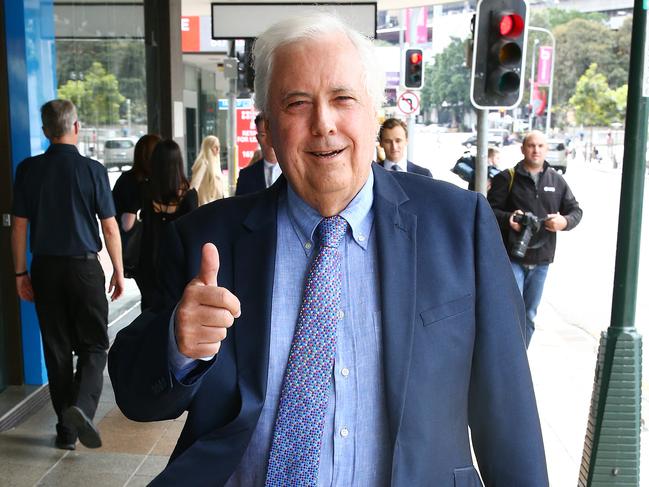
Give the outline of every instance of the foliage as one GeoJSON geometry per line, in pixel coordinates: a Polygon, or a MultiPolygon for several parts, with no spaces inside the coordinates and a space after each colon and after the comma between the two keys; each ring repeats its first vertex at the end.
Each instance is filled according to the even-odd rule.
{"type": "MultiPolygon", "coordinates": [[[[76,80],[90,70],[94,62],[98,62],[119,81],[119,92],[126,98],[131,99],[131,115],[134,120],[146,118],[146,73],[145,50],[143,41],[112,39],[107,41],[57,40],[57,81],[60,88],[69,84],[69,80],[76,80]]],[[[119,109],[119,118],[126,118],[126,104],[122,103],[119,109]]],[[[95,123],[94,119],[87,123],[95,123]]]]}
{"type": "Polygon", "coordinates": [[[69,81],[58,90],[58,96],[72,100],[77,107],[80,119],[84,122],[95,125],[117,123],[119,122],[119,107],[126,99],[119,91],[119,83],[115,75],[107,72],[101,63],[93,62],[89,69],[85,74],[82,79],[69,81]]]}
{"type": "Polygon", "coordinates": [[[580,78],[576,86],[575,94],[570,98],[569,103],[573,106],[577,123],[587,126],[608,126],[613,122],[623,120],[624,112],[626,86],[614,90],[610,89],[605,76],[601,73],[597,72],[598,68],[597,64],[593,63],[580,78]]]}
{"type": "Polygon", "coordinates": [[[567,10],[555,8],[545,8],[543,9],[535,9],[531,10],[529,25],[552,30],[558,26],[565,24],[575,19],[581,19],[602,23],[607,19],[604,14],[596,12],[582,12],[574,10],[567,10]]]}
{"type": "Polygon", "coordinates": [[[469,101],[470,79],[470,71],[465,64],[465,55],[464,42],[458,38],[453,38],[450,44],[440,53],[435,56],[434,63],[426,66],[424,86],[422,90],[422,105],[425,110],[435,106],[439,110],[448,109],[452,111],[454,126],[464,110],[471,106],[469,101]]]}
{"type": "MultiPolygon", "coordinates": [[[[616,43],[615,32],[601,23],[580,19],[575,19],[555,29],[556,42],[555,85],[555,101],[560,104],[566,102],[574,92],[578,79],[584,74],[591,64],[596,63],[603,73],[614,73],[620,62],[614,56],[616,43]]],[[[620,86],[617,82],[613,86],[620,86]]]]}

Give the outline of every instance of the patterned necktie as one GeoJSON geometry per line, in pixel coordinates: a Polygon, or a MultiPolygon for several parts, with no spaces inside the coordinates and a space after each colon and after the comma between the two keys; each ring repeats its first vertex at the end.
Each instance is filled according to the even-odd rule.
{"type": "Polygon", "coordinates": [[[321,443],[336,345],[336,327],[339,320],[341,287],[341,259],[338,247],[346,232],[347,223],[340,215],[322,219],[316,230],[320,240],[320,249],[313,262],[306,281],[303,299],[284,376],[270,454],[265,486],[317,486],[321,443]]]}

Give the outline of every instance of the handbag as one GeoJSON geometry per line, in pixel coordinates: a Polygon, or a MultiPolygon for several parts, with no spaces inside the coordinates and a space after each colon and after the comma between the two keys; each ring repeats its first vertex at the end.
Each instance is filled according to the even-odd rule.
{"type": "Polygon", "coordinates": [[[142,241],[143,225],[142,221],[136,218],[134,226],[127,234],[128,238],[126,245],[123,251],[124,276],[127,278],[136,278],[140,260],[140,254],[142,241]]]}

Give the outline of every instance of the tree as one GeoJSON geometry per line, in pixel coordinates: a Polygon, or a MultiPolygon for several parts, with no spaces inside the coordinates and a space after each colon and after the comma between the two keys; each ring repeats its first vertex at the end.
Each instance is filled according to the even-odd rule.
{"type": "Polygon", "coordinates": [[[567,23],[575,19],[581,19],[602,23],[607,19],[604,14],[596,12],[582,12],[574,10],[567,10],[555,8],[544,8],[531,10],[529,25],[552,30],[559,26],[567,23]]]}
{"type": "Polygon", "coordinates": [[[93,101],[92,110],[92,119],[97,124],[110,124],[119,122],[119,109],[121,104],[125,101],[125,97],[119,92],[119,83],[114,74],[108,73],[101,63],[94,61],[85,78],[87,89],[93,101]]]}
{"type": "Polygon", "coordinates": [[[119,91],[119,83],[115,75],[106,72],[102,64],[95,61],[82,79],[69,81],[58,89],[58,97],[70,99],[77,107],[79,117],[83,122],[97,125],[119,123],[119,107],[126,99],[119,91]]]}
{"type": "Polygon", "coordinates": [[[575,93],[569,100],[575,111],[575,115],[577,123],[590,127],[597,126],[607,126],[618,117],[618,106],[614,91],[610,89],[605,76],[597,72],[598,66],[594,62],[580,78],[577,83],[575,93]]]}
{"type": "Polygon", "coordinates": [[[457,126],[458,120],[470,104],[469,96],[470,84],[470,71],[465,64],[465,57],[464,42],[458,38],[453,38],[450,44],[440,53],[435,56],[434,63],[426,65],[425,82],[422,92],[422,105],[425,110],[435,106],[438,111],[450,110],[452,118],[452,125],[457,126]]]}
{"type": "Polygon", "coordinates": [[[556,45],[555,82],[555,102],[561,104],[566,102],[573,95],[578,80],[593,63],[597,64],[603,73],[611,73],[619,66],[619,60],[615,59],[615,49],[616,45],[615,32],[601,23],[580,19],[575,19],[555,29],[556,45]]]}

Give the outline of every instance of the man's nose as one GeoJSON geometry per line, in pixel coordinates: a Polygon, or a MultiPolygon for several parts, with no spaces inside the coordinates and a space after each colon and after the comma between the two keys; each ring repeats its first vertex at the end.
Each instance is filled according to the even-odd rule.
{"type": "Polygon", "coordinates": [[[311,124],[312,124],[311,130],[313,135],[320,136],[333,135],[337,132],[335,116],[335,111],[326,104],[320,103],[316,103],[314,107],[311,124]]]}

